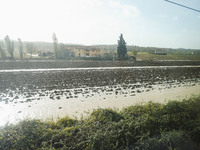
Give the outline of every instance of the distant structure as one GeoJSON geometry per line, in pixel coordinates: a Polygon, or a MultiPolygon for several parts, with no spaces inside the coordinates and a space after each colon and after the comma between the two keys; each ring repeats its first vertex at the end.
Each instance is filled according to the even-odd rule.
{"type": "Polygon", "coordinates": [[[101,49],[93,46],[78,46],[70,45],[72,46],[67,46],[65,47],[65,51],[67,51],[71,54],[68,55],[71,57],[101,57],[103,56],[105,52],[101,51],[101,49]]]}
{"type": "MultiPolygon", "coordinates": [[[[109,51],[102,50],[101,48],[93,46],[89,46],[75,45],[62,45],[62,47],[59,47],[58,50],[57,55],[57,59],[61,59],[77,57],[75,58],[97,58],[110,59],[110,60],[116,57],[114,53],[110,53],[109,51]]],[[[56,52],[46,51],[48,52],[41,51],[37,51],[38,55],[43,57],[56,58],[55,53],[56,52]]]]}
{"type": "Polygon", "coordinates": [[[158,55],[167,55],[167,52],[165,51],[159,50],[161,51],[157,50],[159,51],[155,51],[151,54],[158,55]]]}

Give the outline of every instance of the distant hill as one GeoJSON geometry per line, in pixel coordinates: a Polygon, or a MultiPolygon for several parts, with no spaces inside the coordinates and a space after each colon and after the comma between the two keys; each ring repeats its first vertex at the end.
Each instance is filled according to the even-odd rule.
{"type": "MultiPolygon", "coordinates": [[[[159,51],[174,52],[184,52],[199,51],[200,53],[200,49],[186,49],[182,48],[176,49],[170,48],[166,48],[150,47],[134,46],[135,45],[129,46],[131,45],[127,45],[127,50],[129,51],[136,50],[140,52],[150,52],[157,51],[161,50],[159,51]]],[[[108,51],[112,51],[110,52],[115,51],[116,53],[117,48],[117,44],[113,45],[92,45],[98,47],[103,50],[108,51]]]]}

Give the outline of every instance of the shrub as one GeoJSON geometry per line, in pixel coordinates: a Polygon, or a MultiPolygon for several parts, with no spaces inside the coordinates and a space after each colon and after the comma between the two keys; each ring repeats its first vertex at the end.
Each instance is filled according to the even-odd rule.
{"type": "Polygon", "coordinates": [[[122,109],[122,111],[120,113],[125,119],[130,120],[134,119],[138,117],[141,117],[143,115],[150,115],[148,116],[154,115],[160,111],[162,107],[162,105],[158,103],[148,102],[147,104],[143,105],[130,106],[126,108],[122,109]]]}
{"type": "Polygon", "coordinates": [[[135,144],[133,145],[135,146],[131,146],[130,149],[140,149],[157,150],[189,150],[189,149],[193,150],[197,150],[199,149],[197,145],[192,141],[191,141],[189,137],[187,137],[183,131],[169,131],[171,132],[162,133],[161,135],[152,137],[147,139],[147,140],[140,141],[135,144]]]}
{"type": "Polygon", "coordinates": [[[70,127],[75,126],[75,125],[78,121],[74,119],[72,119],[67,116],[63,118],[58,120],[57,122],[57,126],[60,127],[70,127]]]}
{"type": "Polygon", "coordinates": [[[46,130],[48,127],[48,125],[39,121],[40,120],[26,120],[19,122],[17,125],[13,126],[12,125],[7,127],[3,129],[1,133],[0,148],[1,150],[1,148],[5,150],[8,149],[12,149],[16,148],[21,149],[35,149],[40,146],[43,140],[43,133],[47,131],[46,130]]]}
{"type": "Polygon", "coordinates": [[[192,122],[197,120],[200,119],[200,97],[195,97],[197,98],[192,98],[188,100],[178,101],[171,101],[164,105],[161,113],[160,114],[161,118],[160,119],[162,127],[162,128],[166,128],[168,130],[174,129],[178,130],[179,129],[183,130],[187,130],[192,126],[192,122]]]}
{"type": "Polygon", "coordinates": [[[115,111],[111,109],[96,109],[98,110],[94,110],[91,114],[90,119],[92,121],[99,121],[101,123],[113,122],[117,122],[122,119],[122,116],[115,111]]]}

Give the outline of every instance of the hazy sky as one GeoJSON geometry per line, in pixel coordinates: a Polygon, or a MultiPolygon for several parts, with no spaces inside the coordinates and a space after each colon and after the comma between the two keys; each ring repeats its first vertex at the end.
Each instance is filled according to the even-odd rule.
{"type": "MultiPolygon", "coordinates": [[[[121,32],[124,36],[124,38],[128,45],[174,48],[193,48],[200,49],[200,12],[196,12],[191,10],[174,5],[163,0],[0,0],[1,9],[0,10],[0,39],[4,39],[5,35],[9,35],[11,39],[16,40],[20,38],[24,41],[45,41],[52,42],[52,35],[55,31],[59,42],[90,45],[97,44],[116,44],[121,32]]],[[[200,0],[171,0],[173,1],[200,10],[200,0]]]]}

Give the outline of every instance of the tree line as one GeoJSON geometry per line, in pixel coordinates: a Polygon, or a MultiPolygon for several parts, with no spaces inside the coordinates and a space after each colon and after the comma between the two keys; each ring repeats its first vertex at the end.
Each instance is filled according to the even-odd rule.
{"type": "Polygon", "coordinates": [[[66,45],[63,43],[59,43],[55,33],[54,32],[52,36],[53,44],[53,48],[56,60],[57,59],[65,59],[69,57],[74,57],[74,53],[73,55],[67,48],[66,50],[66,45]]]}
{"type": "MultiPolygon", "coordinates": [[[[4,39],[6,46],[6,51],[4,48],[3,46],[4,44],[2,41],[0,45],[0,50],[1,56],[2,58],[6,58],[7,56],[6,52],[7,49],[8,54],[9,54],[11,59],[15,58],[14,57],[14,42],[12,39],[11,41],[8,35],[4,38],[4,39]]],[[[20,38],[19,40],[21,41],[20,38]]]]}
{"type": "Polygon", "coordinates": [[[12,41],[8,35],[6,36],[5,37],[3,41],[0,41],[0,54],[2,59],[12,59],[10,60],[14,59],[15,45],[16,42],[18,46],[19,56],[20,59],[23,59],[24,55],[24,47],[25,47],[27,51],[31,54],[31,57],[35,49],[34,44],[31,42],[26,42],[24,46],[24,44],[20,38],[19,37],[17,42],[13,40],[12,41]]]}
{"type": "MultiPolygon", "coordinates": [[[[120,60],[124,60],[128,59],[127,50],[126,43],[123,37],[123,34],[121,34],[118,41],[117,52],[117,59],[120,60]]],[[[62,58],[66,56],[67,55],[66,52],[64,44],[60,43],[61,44],[58,44],[58,40],[55,33],[53,33],[52,40],[53,38],[53,42],[55,57],[58,58],[62,58]]]]}
{"type": "MultiPolygon", "coordinates": [[[[43,42],[38,44],[39,43],[31,42],[21,42],[23,41],[19,38],[17,42],[13,40],[12,41],[8,35],[1,41],[0,42],[0,55],[2,59],[14,59],[15,50],[18,49],[19,57],[21,59],[25,58],[24,57],[24,51],[26,50],[30,55],[32,57],[33,52],[36,51],[36,46],[38,50],[42,48],[43,48],[43,42]]],[[[61,43],[58,43],[58,40],[55,33],[54,32],[52,37],[53,41],[54,57],[57,59],[63,59],[69,57],[70,57],[70,52],[66,50],[65,44],[61,43]]],[[[52,49],[48,47],[48,50],[50,50],[52,49]]],[[[52,48],[52,45],[51,46],[52,48]]]]}
{"type": "MultiPolygon", "coordinates": [[[[33,56],[32,55],[36,50],[41,52],[40,53],[42,57],[43,56],[42,51],[45,55],[46,54],[45,50],[52,54],[53,58],[58,59],[65,59],[71,57],[72,55],[70,51],[66,49],[66,45],[62,43],[59,43],[55,33],[53,33],[52,37],[53,43],[41,42],[23,42],[19,37],[17,41],[11,40],[9,36],[7,34],[4,39],[0,41],[0,58],[3,59],[14,59],[14,54],[16,58],[18,58],[23,59],[25,56],[25,52],[29,52],[31,58],[33,56]]],[[[119,38],[118,43],[114,45],[92,45],[99,48],[103,51],[104,51],[108,53],[112,53],[118,60],[124,60],[128,59],[128,57],[127,52],[132,53],[135,57],[137,54],[137,52],[145,52],[152,53],[155,51],[165,51],[168,53],[178,54],[178,53],[182,54],[194,52],[194,53],[199,55],[200,54],[200,50],[194,49],[180,49],[164,48],[150,47],[146,47],[134,46],[126,45],[126,43],[124,39],[122,33],[119,38]]]]}

